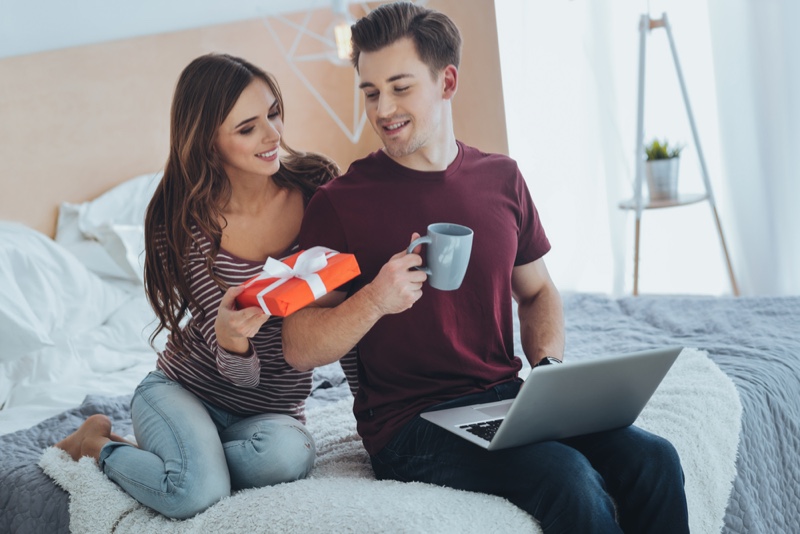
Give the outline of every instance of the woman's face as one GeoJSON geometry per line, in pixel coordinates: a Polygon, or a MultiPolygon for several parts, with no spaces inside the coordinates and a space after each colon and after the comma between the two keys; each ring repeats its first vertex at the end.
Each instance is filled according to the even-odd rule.
{"type": "Polygon", "coordinates": [[[283,124],[278,101],[265,82],[256,78],[243,91],[229,114],[217,130],[215,143],[215,147],[223,163],[224,168],[230,180],[254,178],[261,178],[274,175],[280,168],[278,156],[279,145],[283,131],[283,124]]]}

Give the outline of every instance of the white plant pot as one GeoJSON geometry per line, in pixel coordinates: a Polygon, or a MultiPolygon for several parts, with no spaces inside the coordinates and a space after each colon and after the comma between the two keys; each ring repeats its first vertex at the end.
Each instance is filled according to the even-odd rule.
{"type": "Polygon", "coordinates": [[[647,161],[646,172],[648,184],[649,196],[651,200],[673,200],[677,198],[678,194],[678,179],[679,157],[674,157],[667,159],[655,160],[647,161]]]}

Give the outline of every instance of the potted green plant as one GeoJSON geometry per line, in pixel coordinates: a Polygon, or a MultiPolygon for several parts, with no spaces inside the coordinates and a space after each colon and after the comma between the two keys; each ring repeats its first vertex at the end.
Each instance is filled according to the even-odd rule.
{"type": "Polygon", "coordinates": [[[678,145],[670,147],[666,138],[663,142],[655,138],[645,147],[646,159],[646,170],[650,200],[672,200],[677,198],[679,157],[684,146],[678,145]]]}

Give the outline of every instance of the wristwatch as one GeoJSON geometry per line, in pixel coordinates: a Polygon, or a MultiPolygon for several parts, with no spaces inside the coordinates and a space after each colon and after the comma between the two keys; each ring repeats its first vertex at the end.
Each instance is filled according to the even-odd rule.
{"type": "Polygon", "coordinates": [[[536,367],[553,364],[561,364],[562,360],[552,357],[547,356],[541,359],[534,367],[536,367]]]}

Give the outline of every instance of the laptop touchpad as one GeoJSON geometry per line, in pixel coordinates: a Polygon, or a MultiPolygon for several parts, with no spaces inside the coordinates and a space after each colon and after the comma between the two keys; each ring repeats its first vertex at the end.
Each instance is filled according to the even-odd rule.
{"type": "Polygon", "coordinates": [[[490,417],[502,417],[506,415],[509,409],[511,402],[490,406],[481,407],[479,406],[475,406],[474,409],[490,417]]]}

